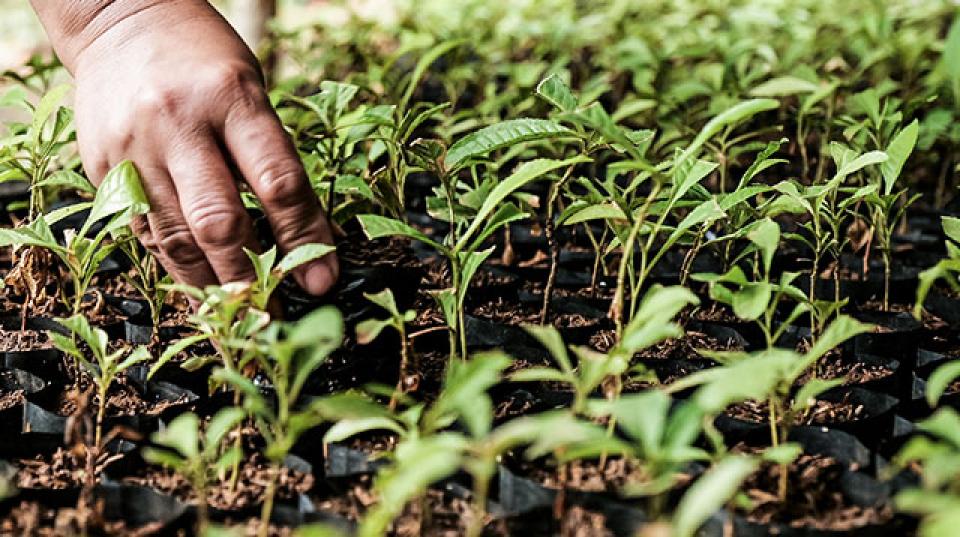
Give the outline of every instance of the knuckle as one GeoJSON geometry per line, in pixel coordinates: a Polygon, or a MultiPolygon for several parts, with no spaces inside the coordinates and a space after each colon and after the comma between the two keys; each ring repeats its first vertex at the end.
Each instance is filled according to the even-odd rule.
{"type": "Polygon", "coordinates": [[[257,105],[262,103],[264,90],[259,80],[259,76],[256,70],[248,65],[236,62],[230,62],[215,65],[210,68],[204,79],[208,92],[212,94],[218,102],[229,103],[230,110],[237,109],[250,110],[255,109],[257,105]]]}
{"type": "Polygon", "coordinates": [[[214,248],[224,248],[236,246],[242,243],[244,226],[248,225],[248,218],[245,212],[219,203],[212,203],[198,206],[189,214],[190,224],[199,243],[214,248]]]}
{"type": "Polygon", "coordinates": [[[183,227],[169,228],[171,229],[157,230],[154,234],[154,239],[156,247],[171,261],[177,265],[188,266],[203,261],[203,255],[197,246],[189,230],[183,227]]]}
{"type": "Polygon", "coordinates": [[[167,85],[158,85],[142,91],[139,96],[138,109],[141,113],[150,117],[161,116],[175,116],[182,109],[185,97],[183,90],[173,86],[167,85]]]}
{"type": "Polygon", "coordinates": [[[274,163],[265,167],[259,175],[260,188],[259,195],[264,203],[271,205],[288,206],[310,202],[312,194],[307,187],[307,183],[302,171],[298,165],[285,163],[274,163]]]}

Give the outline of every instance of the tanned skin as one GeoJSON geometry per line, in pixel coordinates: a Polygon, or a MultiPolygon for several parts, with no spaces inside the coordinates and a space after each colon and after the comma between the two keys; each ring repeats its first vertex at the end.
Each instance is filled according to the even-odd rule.
{"type": "MultiPolygon", "coordinates": [[[[232,28],[207,1],[194,0],[31,0],[62,62],[76,79],[75,116],[81,160],[90,179],[98,185],[110,168],[129,158],[139,169],[153,210],[133,226],[139,238],[178,282],[198,286],[253,280],[254,270],[242,247],[258,249],[251,221],[241,202],[237,181],[244,181],[262,202],[278,244],[284,252],[306,243],[333,243],[331,229],[289,137],[268,101],[258,61],[232,28]]],[[[293,276],[306,291],[321,296],[335,283],[339,271],[336,257],[330,255],[298,269],[293,276]]]]}

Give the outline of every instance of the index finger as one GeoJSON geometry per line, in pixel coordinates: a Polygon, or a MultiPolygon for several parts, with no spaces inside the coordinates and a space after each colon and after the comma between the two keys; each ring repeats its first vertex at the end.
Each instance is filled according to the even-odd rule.
{"type": "MultiPolygon", "coordinates": [[[[273,110],[265,103],[253,109],[247,109],[228,116],[222,135],[227,148],[244,178],[261,201],[279,247],[286,252],[304,244],[315,243],[334,244],[330,227],[316,195],[312,189],[294,146],[273,110]]],[[[335,255],[329,255],[296,270],[294,275],[300,285],[310,294],[321,295],[330,289],[338,277],[339,268],[335,255]]]]}

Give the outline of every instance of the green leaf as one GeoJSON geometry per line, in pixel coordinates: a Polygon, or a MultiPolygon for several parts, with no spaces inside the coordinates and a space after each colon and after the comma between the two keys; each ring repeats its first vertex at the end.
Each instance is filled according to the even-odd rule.
{"type": "Polygon", "coordinates": [[[846,315],[840,315],[827,327],[808,352],[806,356],[807,363],[811,364],[817,360],[829,351],[846,341],[860,334],[870,332],[875,326],[864,323],[846,315]]]}
{"type": "Polygon", "coordinates": [[[611,202],[588,205],[574,212],[562,220],[562,225],[574,225],[593,220],[627,221],[627,216],[618,204],[611,202]]]}
{"type": "Polygon", "coordinates": [[[523,163],[508,177],[496,185],[484,201],[467,230],[460,238],[455,250],[460,251],[469,243],[470,239],[484,224],[488,216],[510,195],[529,183],[545,174],[558,169],[590,161],[588,157],[579,156],[564,160],[539,159],[523,163]]]}
{"type": "Polygon", "coordinates": [[[108,216],[127,211],[131,214],[143,215],[150,211],[150,205],[147,197],[143,189],[139,172],[130,160],[122,162],[109,171],[99,187],[88,217],[78,236],[85,236],[90,226],[94,223],[108,216]]]}
{"type": "Polygon", "coordinates": [[[117,372],[121,372],[137,364],[151,359],[152,357],[149,350],[145,347],[141,346],[134,349],[124,360],[124,361],[117,365],[116,370],[117,372]]]}
{"type": "Polygon", "coordinates": [[[890,195],[905,163],[915,147],[919,133],[919,122],[915,120],[901,130],[891,142],[886,149],[886,153],[889,158],[881,164],[881,171],[884,182],[884,195],[890,195]]]}
{"type": "Polygon", "coordinates": [[[392,325],[392,319],[387,319],[383,320],[377,319],[367,319],[357,324],[355,330],[358,344],[362,345],[366,345],[375,340],[384,328],[392,325]]]}
{"type": "Polygon", "coordinates": [[[335,251],[335,246],[317,243],[311,243],[298,246],[284,256],[277,265],[276,269],[281,275],[285,275],[298,267],[323,257],[335,251]]]}
{"type": "Polygon", "coordinates": [[[794,409],[804,410],[812,406],[817,398],[825,392],[844,383],[845,378],[833,379],[827,379],[813,378],[806,382],[798,391],[794,398],[794,409]]]}
{"type": "Polygon", "coordinates": [[[444,163],[448,172],[453,171],[463,166],[468,161],[488,154],[493,151],[524,142],[567,136],[574,134],[571,130],[551,120],[524,118],[499,122],[463,137],[450,147],[444,159],[444,163]]]}
{"type": "Polygon", "coordinates": [[[819,85],[803,79],[791,76],[784,76],[771,79],[757,86],[749,92],[750,96],[755,97],[782,97],[806,93],[812,93],[818,89],[819,85]]]}
{"type": "Polygon", "coordinates": [[[524,330],[536,339],[539,343],[545,347],[564,373],[573,373],[573,368],[566,347],[558,330],[552,326],[524,325],[524,330]]]}
{"type": "Polygon", "coordinates": [[[681,499],[677,507],[673,520],[674,535],[678,537],[692,537],[706,520],[731,499],[745,479],[759,468],[759,461],[754,458],[734,455],[723,459],[695,481],[681,499]]]}
{"type": "Polygon", "coordinates": [[[960,244],[960,218],[948,216],[943,216],[941,219],[942,228],[944,233],[948,239],[957,243],[960,244]]]}
{"type": "Polygon", "coordinates": [[[758,319],[764,312],[771,299],[772,293],[772,286],[766,282],[750,282],[741,286],[739,290],[733,292],[731,305],[736,316],[742,319],[750,321],[758,319]]]}
{"type": "Polygon", "coordinates": [[[538,95],[562,112],[572,112],[578,105],[578,101],[570,89],[560,78],[557,74],[553,74],[540,82],[536,89],[538,95]]]}
{"type": "Polygon", "coordinates": [[[150,369],[147,376],[148,380],[152,378],[162,367],[177,355],[193,345],[208,338],[208,335],[200,334],[181,339],[166,348],[156,362],[150,369]]]}
{"type": "Polygon", "coordinates": [[[568,375],[559,370],[546,367],[532,367],[516,371],[509,375],[510,382],[555,382],[567,384],[571,384],[573,379],[568,375]]]}
{"type": "Polygon", "coordinates": [[[34,146],[38,146],[43,130],[44,126],[49,118],[54,113],[71,89],[69,83],[52,87],[41,99],[34,110],[30,131],[31,142],[34,146]]]}
{"type": "Polygon", "coordinates": [[[621,341],[618,346],[620,350],[631,356],[643,349],[648,348],[668,338],[682,336],[682,330],[672,322],[675,316],[686,306],[699,304],[699,299],[689,290],[680,286],[663,287],[654,285],[644,296],[636,313],[624,330],[621,341]]]}
{"type": "Polygon", "coordinates": [[[677,171],[675,169],[673,188],[669,199],[674,203],[679,200],[692,188],[698,184],[719,166],[715,163],[699,159],[688,165],[682,163],[677,171]]]}
{"type": "Polygon", "coordinates": [[[950,443],[954,450],[960,449],[960,416],[955,409],[945,407],[938,410],[930,417],[918,423],[918,428],[922,431],[932,434],[950,443]]]}
{"type": "Polygon", "coordinates": [[[930,376],[927,381],[925,394],[928,404],[932,407],[936,407],[938,401],[950,385],[958,378],[960,378],[960,360],[954,360],[938,367],[930,376]]]}
{"type": "Polygon", "coordinates": [[[769,274],[770,269],[774,255],[779,245],[780,237],[780,228],[778,224],[769,218],[765,218],[752,227],[751,231],[747,233],[747,238],[758,247],[762,256],[765,274],[769,274]]]}
{"type": "Polygon", "coordinates": [[[888,160],[888,155],[882,151],[872,151],[861,155],[854,159],[842,165],[834,178],[844,178],[851,174],[855,173],[868,166],[884,163],[888,160]]]}
{"type": "Polygon", "coordinates": [[[200,421],[196,414],[190,413],[184,413],[173,419],[166,428],[152,435],[152,440],[159,445],[173,449],[187,459],[195,459],[199,457],[200,421]]]}
{"type": "Polygon", "coordinates": [[[383,417],[369,417],[367,418],[361,418],[345,419],[338,422],[328,429],[323,438],[325,443],[331,443],[340,442],[362,433],[379,430],[391,431],[399,435],[404,435],[404,430],[394,419],[383,417]]]}
{"type": "Polygon", "coordinates": [[[63,187],[77,190],[77,191],[93,195],[97,189],[88,179],[77,173],[71,170],[58,170],[49,176],[33,184],[33,188],[52,187],[63,187]]]}
{"type": "Polygon", "coordinates": [[[411,75],[399,104],[399,110],[405,110],[422,78],[428,68],[439,58],[451,50],[465,43],[465,39],[456,39],[439,43],[428,51],[420,58],[411,75]]]}
{"type": "Polygon", "coordinates": [[[460,269],[461,273],[460,280],[460,289],[457,290],[459,300],[461,304],[465,299],[471,281],[476,272],[487,258],[494,252],[496,246],[492,246],[485,250],[477,252],[466,252],[458,254],[460,258],[460,269]]]}
{"type": "Polygon", "coordinates": [[[703,145],[723,129],[740,123],[762,112],[774,109],[779,107],[779,102],[772,99],[751,99],[737,104],[711,119],[703,128],[695,139],[680,155],[674,162],[674,170],[678,169],[689,159],[698,154],[703,145]]]}
{"type": "Polygon", "coordinates": [[[212,417],[207,425],[204,437],[204,447],[205,451],[212,455],[218,451],[221,447],[221,443],[226,434],[239,425],[246,416],[246,412],[243,409],[235,407],[229,407],[221,410],[212,417]]]}
{"type": "Polygon", "coordinates": [[[363,293],[364,297],[368,300],[386,310],[391,316],[391,317],[396,319],[402,317],[397,307],[394,295],[392,289],[386,288],[377,293],[363,293]]]}
{"type": "Polygon", "coordinates": [[[939,67],[946,76],[952,95],[955,105],[960,102],[960,15],[956,15],[951,25],[943,45],[943,52],[940,61],[939,67]]]}
{"type": "Polygon", "coordinates": [[[364,232],[369,239],[375,239],[384,237],[401,236],[422,242],[442,252],[444,248],[438,243],[429,238],[424,234],[401,221],[377,215],[368,214],[366,215],[361,215],[357,217],[364,232]]]}

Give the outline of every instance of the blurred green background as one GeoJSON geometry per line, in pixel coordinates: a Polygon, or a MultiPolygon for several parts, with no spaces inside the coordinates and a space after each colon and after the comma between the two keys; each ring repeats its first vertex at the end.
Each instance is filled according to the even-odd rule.
{"type": "MultiPolygon", "coordinates": [[[[27,0],[0,0],[0,71],[11,69],[23,64],[33,52],[49,51],[49,44],[41,26],[27,0]]],[[[346,10],[381,17],[389,13],[394,0],[278,0],[279,8],[278,22],[281,28],[296,28],[324,18],[329,22],[344,16],[346,10]]],[[[228,0],[212,1],[232,22],[242,15],[238,11],[247,3],[228,0]]]]}

